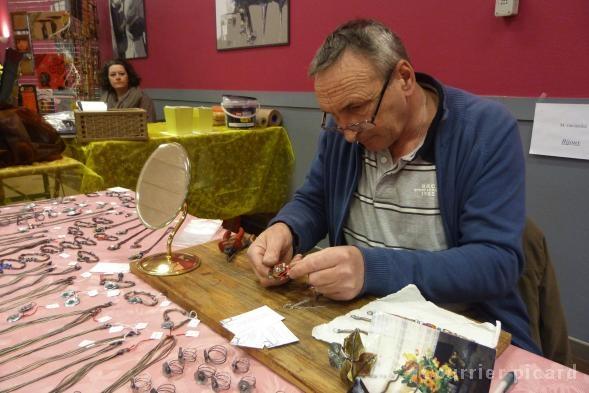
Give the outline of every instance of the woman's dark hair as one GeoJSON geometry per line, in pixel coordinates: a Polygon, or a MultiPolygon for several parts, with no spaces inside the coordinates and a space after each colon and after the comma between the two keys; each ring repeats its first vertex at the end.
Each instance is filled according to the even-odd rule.
{"type": "Polygon", "coordinates": [[[114,91],[110,83],[109,76],[109,68],[113,65],[122,65],[125,69],[128,75],[129,83],[129,87],[136,87],[140,85],[141,79],[134,69],[131,64],[124,60],[119,59],[111,60],[104,65],[101,72],[100,84],[103,91],[114,91]]]}

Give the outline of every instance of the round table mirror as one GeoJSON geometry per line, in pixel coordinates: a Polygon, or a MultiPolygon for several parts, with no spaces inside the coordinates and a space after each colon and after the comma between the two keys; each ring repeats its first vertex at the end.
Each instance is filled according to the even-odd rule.
{"type": "Polygon", "coordinates": [[[186,218],[187,212],[187,205],[185,201],[188,191],[190,180],[190,162],[186,151],[179,143],[169,143],[158,146],[145,163],[139,176],[136,188],[136,207],[138,215],[143,224],[152,229],[159,229],[171,224],[180,213],[182,215],[167,239],[167,252],[146,257],[140,260],[137,265],[140,270],[148,274],[162,276],[183,274],[196,269],[200,264],[198,257],[186,253],[172,252],[171,248],[174,236],[186,218]]]}

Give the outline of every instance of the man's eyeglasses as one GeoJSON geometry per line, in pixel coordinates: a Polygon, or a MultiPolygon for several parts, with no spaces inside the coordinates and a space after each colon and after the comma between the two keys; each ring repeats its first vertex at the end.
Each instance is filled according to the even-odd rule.
{"type": "Polygon", "coordinates": [[[323,112],[321,127],[323,130],[342,133],[346,130],[353,131],[351,132],[359,133],[370,130],[376,126],[374,123],[377,115],[383,98],[391,78],[394,72],[394,68],[389,73],[385,81],[379,96],[376,107],[371,119],[349,124],[345,126],[341,127],[337,125],[327,126],[327,113],[323,112]]]}

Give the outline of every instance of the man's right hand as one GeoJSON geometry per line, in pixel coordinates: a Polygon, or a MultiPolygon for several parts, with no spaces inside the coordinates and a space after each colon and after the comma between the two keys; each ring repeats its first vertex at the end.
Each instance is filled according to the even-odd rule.
{"type": "Polygon", "coordinates": [[[271,268],[275,265],[282,262],[289,263],[293,256],[293,236],[289,228],[286,224],[279,222],[271,226],[261,233],[249,247],[247,254],[251,265],[262,286],[266,287],[280,285],[288,281],[287,276],[283,279],[278,279],[268,278],[269,273],[271,268]]]}

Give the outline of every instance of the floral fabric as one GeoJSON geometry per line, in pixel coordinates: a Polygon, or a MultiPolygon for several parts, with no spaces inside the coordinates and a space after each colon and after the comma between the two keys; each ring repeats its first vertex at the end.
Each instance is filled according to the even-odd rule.
{"type": "Polygon", "coordinates": [[[149,141],[97,141],[82,145],[70,139],[65,154],[75,158],[103,177],[105,187],[119,186],[134,190],[143,165],[152,152],[162,143],[179,142],[187,150],[191,163],[191,182],[187,198],[189,213],[198,217],[227,219],[246,214],[277,212],[286,200],[289,194],[290,177],[294,166],[294,154],[286,130],[281,127],[257,128],[246,130],[235,130],[224,127],[214,127],[213,131],[199,132],[178,136],[167,133],[165,123],[149,123],[148,127],[149,141]]]}

